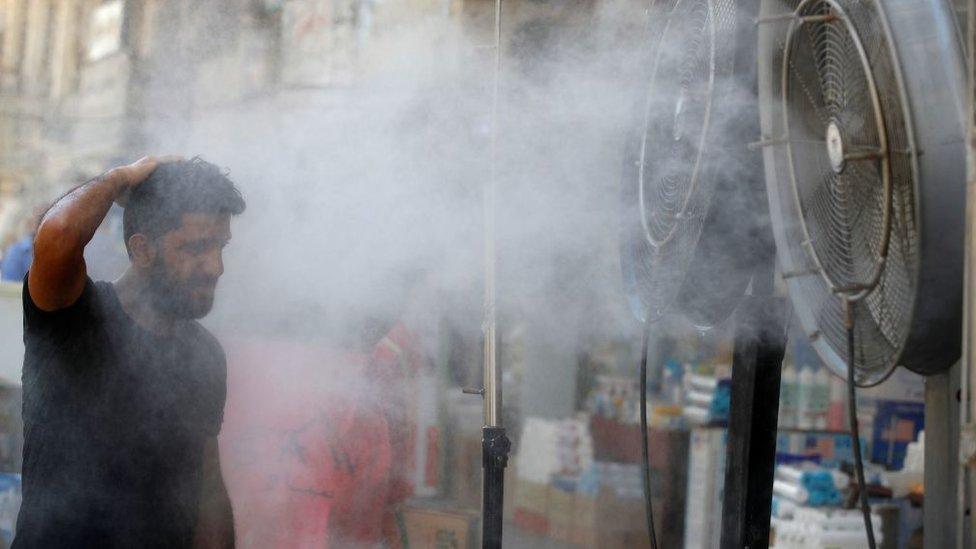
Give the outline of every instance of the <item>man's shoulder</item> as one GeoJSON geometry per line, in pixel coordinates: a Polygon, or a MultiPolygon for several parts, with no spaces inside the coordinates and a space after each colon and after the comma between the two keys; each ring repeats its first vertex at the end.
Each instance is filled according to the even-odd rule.
{"type": "Polygon", "coordinates": [[[44,311],[35,304],[31,295],[28,277],[25,275],[22,290],[22,302],[25,326],[25,337],[34,334],[46,334],[57,333],[61,338],[83,333],[72,328],[83,327],[87,329],[101,325],[106,318],[111,316],[111,284],[106,282],[95,282],[87,278],[82,293],[76,301],[67,307],[53,311],[44,311]]]}

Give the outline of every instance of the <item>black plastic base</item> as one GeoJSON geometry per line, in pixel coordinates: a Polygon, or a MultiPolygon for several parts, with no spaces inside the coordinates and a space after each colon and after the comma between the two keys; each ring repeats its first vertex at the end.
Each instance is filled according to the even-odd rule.
{"type": "Polygon", "coordinates": [[[732,376],[731,403],[728,433],[721,543],[722,549],[762,549],[768,547],[779,399],[781,366],[786,347],[786,304],[784,299],[775,297],[749,297],[740,306],[736,318],[732,376]]]}
{"type": "Polygon", "coordinates": [[[502,542],[503,522],[504,472],[507,465],[511,444],[506,435],[503,427],[487,427],[483,428],[483,467],[484,471],[483,500],[482,548],[500,549],[502,542]]]}

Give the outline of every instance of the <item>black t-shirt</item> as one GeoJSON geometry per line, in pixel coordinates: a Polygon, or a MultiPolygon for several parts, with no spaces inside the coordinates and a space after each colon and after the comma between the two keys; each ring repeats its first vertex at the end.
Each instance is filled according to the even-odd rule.
{"type": "Polygon", "coordinates": [[[170,336],[158,336],[140,327],[124,312],[111,284],[88,280],[81,298],[69,308],[51,313],[39,310],[30,298],[26,282],[23,289],[25,357],[23,373],[23,413],[24,423],[23,498],[14,547],[177,547],[191,544],[199,505],[204,443],[220,431],[226,392],[226,366],[223,351],[214,337],[195,321],[182,322],[170,336]]]}

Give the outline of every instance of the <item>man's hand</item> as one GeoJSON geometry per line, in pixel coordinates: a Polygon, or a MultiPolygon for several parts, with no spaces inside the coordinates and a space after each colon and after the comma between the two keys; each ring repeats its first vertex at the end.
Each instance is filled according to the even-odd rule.
{"type": "Polygon", "coordinates": [[[148,178],[151,173],[162,163],[173,162],[182,160],[182,156],[172,155],[158,157],[147,156],[140,159],[134,163],[124,166],[114,168],[105,174],[104,178],[110,180],[117,185],[117,192],[114,202],[125,208],[132,190],[148,178]]]}

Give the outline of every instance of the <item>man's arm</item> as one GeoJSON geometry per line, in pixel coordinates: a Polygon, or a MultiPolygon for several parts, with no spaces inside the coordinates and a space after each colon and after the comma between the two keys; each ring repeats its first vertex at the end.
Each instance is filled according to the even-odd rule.
{"type": "Polygon", "coordinates": [[[113,169],[101,176],[75,189],[57,201],[44,215],[34,240],[34,253],[28,276],[28,286],[31,299],[40,310],[53,311],[68,307],[76,302],[83,292],[86,278],[86,269],[83,251],[114,202],[125,198],[131,189],[146,179],[159,163],[170,158],[144,157],[135,163],[113,169]]]}
{"type": "Polygon", "coordinates": [[[199,512],[195,535],[194,547],[201,549],[222,549],[234,547],[234,530],[232,508],[223,479],[219,461],[219,450],[216,436],[207,439],[204,450],[203,474],[199,512]]]}

